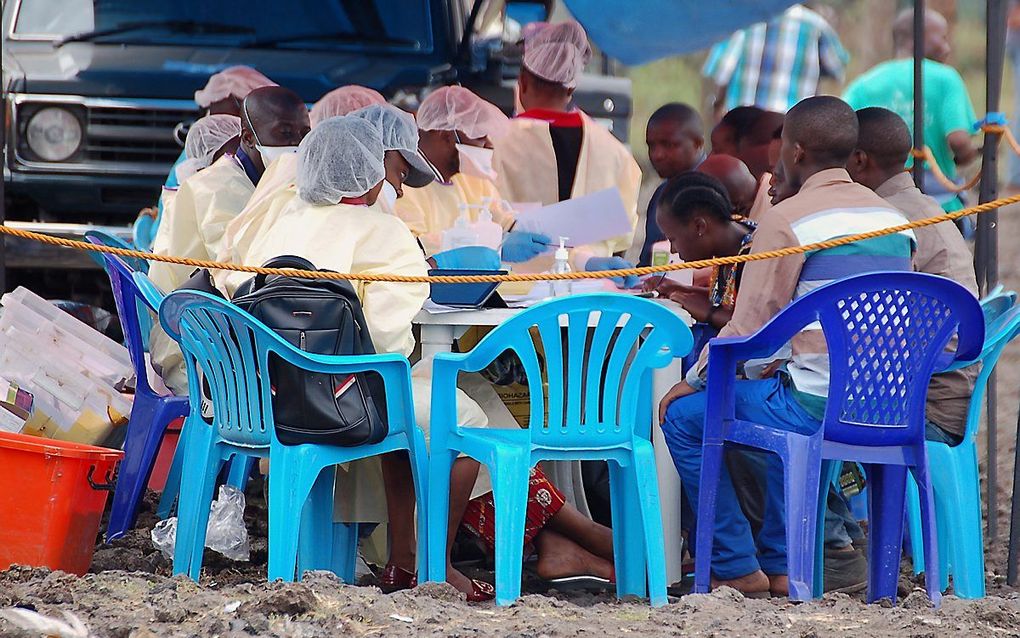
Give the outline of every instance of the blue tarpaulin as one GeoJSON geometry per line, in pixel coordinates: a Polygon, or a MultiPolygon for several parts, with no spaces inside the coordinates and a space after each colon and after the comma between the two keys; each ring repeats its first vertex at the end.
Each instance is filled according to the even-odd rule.
{"type": "Polygon", "coordinates": [[[586,30],[591,40],[607,55],[627,65],[637,65],[663,58],[702,50],[723,39],[737,30],[771,18],[795,3],[787,0],[565,0],[566,6],[586,30]]]}

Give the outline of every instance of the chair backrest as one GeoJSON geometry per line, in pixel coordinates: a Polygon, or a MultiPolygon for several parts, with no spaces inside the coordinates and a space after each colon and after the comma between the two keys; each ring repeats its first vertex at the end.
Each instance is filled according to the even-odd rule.
{"type": "MultiPolygon", "coordinates": [[[[214,416],[214,425],[223,439],[239,445],[252,446],[267,446],[275,438],[269,365],[269,356],[275,356],[299,367],[308,369],[310,358],[340,365],[346,357],[313,355],[300,351],[256,319],[224,299],[199,291],[177,291],[166,296],[159,308],[160,321],[168,335],[180,343],[184,356],[190,388],[199,388],[199,368],[209,384],[214,416]]],[[[409,396],[398,396],[398,389],[387,384],[386,399],[390,417],[389,430],[391,434],[407,426],[406,420],[396,418],[403,410],[411,412],[409,396]]],[[[191,392],[191,414],[200,414],[199,392],[191,392]]],[[[367,355],[346,358],[352,360],[376,356],[382,359],[392,355],[367,355]]]]}
{"type": "MultiPolygon", "coordinates": [[[[135,371],[136,381],[136,392],[154,396],[157,394],[150,387],[147,374],[148,368],[145,358],[148,341],[148,335],[153,323],[149,305],[135,283],[134,275],[136,271],[118,257],[107,253],[95,253],[101,256],[104,263],[104,268],[110,280],[112,291],[125,341],[135,371]]],[[[106,245],[100,238],[93,236],[86,236],[87,241],[97,245],[106,245]]]]}
{"type": "Polygon", "coordinates": [[[976,437],[980,424],[988,380],[995,368],[1004,348],[1015,338],[1020,334],[1020,307],[1013,307],[993,321],[986,323],[985,341],[979,358],[981,369],[975,381],[975,385],[968,408],[966,425],[965,438],[971,438],[976,437]]]}
{"type": "MultiPolygon", "coordinates": [[[[84,232],[85,239],[91,243],[111,247],[135,250],[134,246],[122,239],[105,231],[94,229],[84,232]]],[[[149,268],[149,264],[146,260],[133,257],[117,256],[124,261],[134,270],[147,273],[149,268]]],[[[103,258],[107,253],[91,252],[87,253],[100,266],[105,268],[105,264],[103,258]]]]}
{"type": "Polygon", "coordinates": [[[693,345],[691,331],[673,311],[658,303],[628,295],[603,293],[574,295],[540,303],[498,326],[479,342],[471,354],[472,359],[484,365],[508,350],[517,355],[526,373],[530,395],[530,431],[533,445],[549,448],[589,448],[594,445],[612,445],[629,441],[634,433],[647,437],[651,421],[651,371],[687,354],[693,345]],[[548,405],[545,400],[543,382],[548,386],[548,405]]]}
{"type": "Polygon", "coordinates": [[[989,326],[1013,307],[1015,303],[1014,293],[1007,294],[999,293],[982,298],[980,303],[985,320],[986,327],[989,326]]]}
{"type": "Polygon", "coordinates": [[[981,308],[972,294],[960,285],[945,278],[913,272],[878,272],[847,278],[819,288],[792,303],[772,320],[805,326],[817,319],[827,342],[830,380],[824,423],[825,439],[856,446],[917,445],[923,443],[927,389],[932,373],[954,359],[972,360],[979,355],[985,332],[981,308]],[[952,335],[959,334],[955,356],[944,351],[952,335]]]}

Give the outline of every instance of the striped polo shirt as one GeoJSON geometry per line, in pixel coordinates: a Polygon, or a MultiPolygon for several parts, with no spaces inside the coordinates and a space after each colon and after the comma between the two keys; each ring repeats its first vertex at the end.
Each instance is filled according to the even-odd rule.
{"type": "MultiPolygon", "coordinates": [[[[743,336],[753,334],[792,301],[823,285],[842,278],[877,271],[911,271],[915,240],[912,230],[842,246],[746,264],[732,319],[720,332],[720,336],[743,336]]],[[[753,252],[765,252],[793,246],[806,245],[855,234],[877,230],[906,223],[907,219],[871,190],[852,181],[845,169],[828,169],[811,176],[796,195],[780,203],[763,216],[754,237],[753,252]]],[[[826,343],[819,324],[808,326],[791,340],[792,354],[787,367],[796,397],[811,413],[821,419],[830,380],[826,343]]],[[[703,377],[707,359],[707,348],[691,376],[703,377]]]]}

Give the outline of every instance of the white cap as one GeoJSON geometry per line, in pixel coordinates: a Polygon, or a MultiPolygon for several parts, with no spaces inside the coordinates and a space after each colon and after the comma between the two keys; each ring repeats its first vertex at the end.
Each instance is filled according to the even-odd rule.
{"type": "Polygon", "coordinates": [[[296,183],[299,197],[306,202],[317,205],[336,205],[343,197],[357,197],[365,194],[382,181],[385,175],[383,155],[382,135],[378,128],[366,119],[349,116],[342,116],[324,120],[303,139],[298,148],[296,183]]]}
{"type": "Polygon", "coordinates": [[[472,139],[488,138],[492,141],[503,136],[509,129],[509,118],[493,104],[483,99],[468,89],[458,86],[447,86],[436,89],[422,101],[416,115],[418,126],[422,131],[439,130],[459,131],[472,139]]]}
{"type": "Polygon", "coordinates": [[[357,85],[346,85],[333,90],[327,93],[316,102],[310,112],[310,120],[313,127],[322,121],[331,117],[346,115],[373,104],[385,104],[387,100],[378,92],[373,89],[357,85]]]}
{"type": "Polygon", "coordinates": [[[212,104],[232,96],[239,101],[245,98],[252,90],[267,86],[277,86],[277,84],[253,68],[246,66],[232,66],[211,76],[203,89],[195,92],[194,98],[199,107],[207,108],[212,104]]]}
{"type": "Polygon", "coordinates": [[[533,74],[545,80],[571,88],[576,87],[578,77],[591,57],[592,52],[584,29],[575,20],[566,22],[534,27],[525,31],[523,64],[533,74]]]}
{"type": "Polygon", "coordinates": [[[565,244],[568,238],[564,237],[559,237],[559,246],[556,250],[553,258],[557,261],[563,261],[567,262],[569,259],[569,253],[567,248],[565,244]]]}
{"type": "Polygon", "coordinates": [[[227,141],[240,135],[241,125],[239,117],[226,114],[215,114],[200,118],[189,128],[185,143],[185,160],[177,166],[176,171],[179,184],[198,171],[210,165],[215,154],[227,141]]]}

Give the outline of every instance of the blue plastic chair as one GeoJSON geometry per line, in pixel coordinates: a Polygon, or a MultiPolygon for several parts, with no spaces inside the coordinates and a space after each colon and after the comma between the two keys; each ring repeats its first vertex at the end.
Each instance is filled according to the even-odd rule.
{"type": "MultiPolygon", "coordinates": [[[[849,278],[823,286],[794,301],[751,337],[719,338],[710,342],[707,391],[711,393],[707,404],[698,512],[695,592],[709,592],[716,495],[725,442],[732,442],[770,451],[778,455],[784,464],[789,585],[791,598],[805,600],[820,594],[820,552],[814,551],[823,529],[825,494],[835,461],[852,460],[863,464],[869,478],[869,603],[884,598],[896,599],[903,530],[907,470],[913,474],[921,490],[922,535],[928,552],[927,573],[938,575],[934,509],[925,442],[925,401],[931,373],[946,369],[952,361],[971,361],[979,354],[984,332],[980,307],[968,290],[945,278],[910,272],[880,272],[849,278]],[[818,321],[828,346],[830,378],[826,411],[817,433],[802,435],[735,419],[734,386],[738,362],[770,356],[805,327],[818,321]],[[955,355],[943,350],[956,331],[960,335],[955,355]]],[[[928,582],[928,595],[937,606],[942,598],[935,577],[928,582]]]]}
{"type": "MultiPolygon", "coordinates": [[[[136,250],[135,246],[121,238],[104,231],[95,229],[85,231],[84,236],[86,240],[94,244],[103,245],[108,247],[121,248],[131,250],[136,250]]],[[[149,269],[149,265],[146,260],[134,257],[124,256],[116,256],[127,264],[132,270],[147,273],[149,269]]],[[[106,265],[104,258],[109,253],[104,253],[89,251],[87,254],[101,267],[105,269],[106,265]]]]}
{"type": "Polygon", "coordinates": [[[688,327],[669,309],[652,301],[619,294],[582,294],[551,300],[532,307],[500,325],[482,339],[469,354],[441,353],[434,358],[429,491],[429,581],[443,582],[446,578],[446,554],[451,466],[461,452],[485,464],[491,474],[496,515],[496,603],[510,605],[520,595],[523,541],[530,469],[542,460],[609,460],[617,596],[650,594],[653,606],[667,603],[663,536],[653,449],[649,439],[652,413],[651,372],[688,353],[694,340],[688,327]],[[526,370],[530,394],[529,429],[462,428],[457,422],[455,387],[458,373],[480,371],[505,351],[515,352],[526,370]],[[533,333],[542,344],[549,401],[544,401],[543,379],[533,333]],[[598,324],[590,331],[588,326],[594,312],[598,324]]]}
{"type": "MultiPolygon", "coordinates": [[[[117,539],[135,525],[138,506],[149,480],[154,462],[168,425],[173,421],[189,414],[187,397],[161,396],[149,386],[142,334],[142,314],[148,320],[145,325],[151,325],[146,298],[136,285],[133,270],[118,257],[111,254],[97,253],[101,255],[108,275],[129,354],[135,371],[136,387],[124,443],[124,457],[120,465],[116,486],[113,496],[106,537],[107,542],[117,539]]],[[[103,244],[98,237],[87,237],[89,242],[103,244]]]]}
{"type": "Polygon", "coordinates": [[[197,416],[199,412],[197,393],[193,393],[186,432],[173,573],[186,573],[196,581],[200,574],[206,527],[217,474],[225,461],[235,455],[270,458],[271,467],[269,486],[269,580],[292,581],[307,569],[331,569],[350,583],[353,579],[358,526],[332,523],[335,465],[399,450],[409,451],[418,503],[419,571],[425,572],[427,450],[423,434],[414,421],[408,359],[396,354],[356,356],[324,356],[301,351],[243,311],[222,299],[200,292],[180,291],[169,294],[160,306],[160,320],[167,333],[181,344],[191,387],[197,387],[200,367],[211,387],[214,417],[211,428],[197,416]],[[369,371],[380,374],[384,382],[390,432],[380,443],[355,447],[340,447],[314,444],[284,445],[275,437],[269,367],[270,355],[311,372],[347,375],[369,371]]]}
{"type": "MultiPolygon", "coordinates": [[[[177,499],[180,483],[181,471],[184,455],[175,453],[167,477],[156,512],[158,519],[164,519],[170,516],[177,499]]],[[[255,463],[255,457],[240,456],[230,463],[226,480],[227,484],[244,491],[255,463]]],[[[166,296],[143,272],[134,272],[134,281],[138,291],[145,300],[146,307],[151,309],[154,314],[166,296]]],[[[187,436],[188,429],[182,428],[176,449],[184,450],[186,444],[180,442],[187,436]]],[[[181,397],[186,402],[188,397],[181,397]]]]}
{"type": "MultiPolygon", "coordinates": [[[[927,445],[930,462],[940,470],[932,475],[938,529],[941,589],[947,590],[949,575],[953,576],[954,592],[958,597],[969,599],[985,597],[985,574],[980,485],[976,442],[987,385],[1004,348],[1020,333],[1020,307],[1015,307],[987,324],[984,346],[979,358],[982,367],[976,379],[966,418],[966,427],[963,441],[955,446],[929,441],[927,445]]],[[[924,571],[924,550],[920,543],[914,542],[921,530],[917,486],[908,481],[908,520],[915,574],[924,571]]]]}

